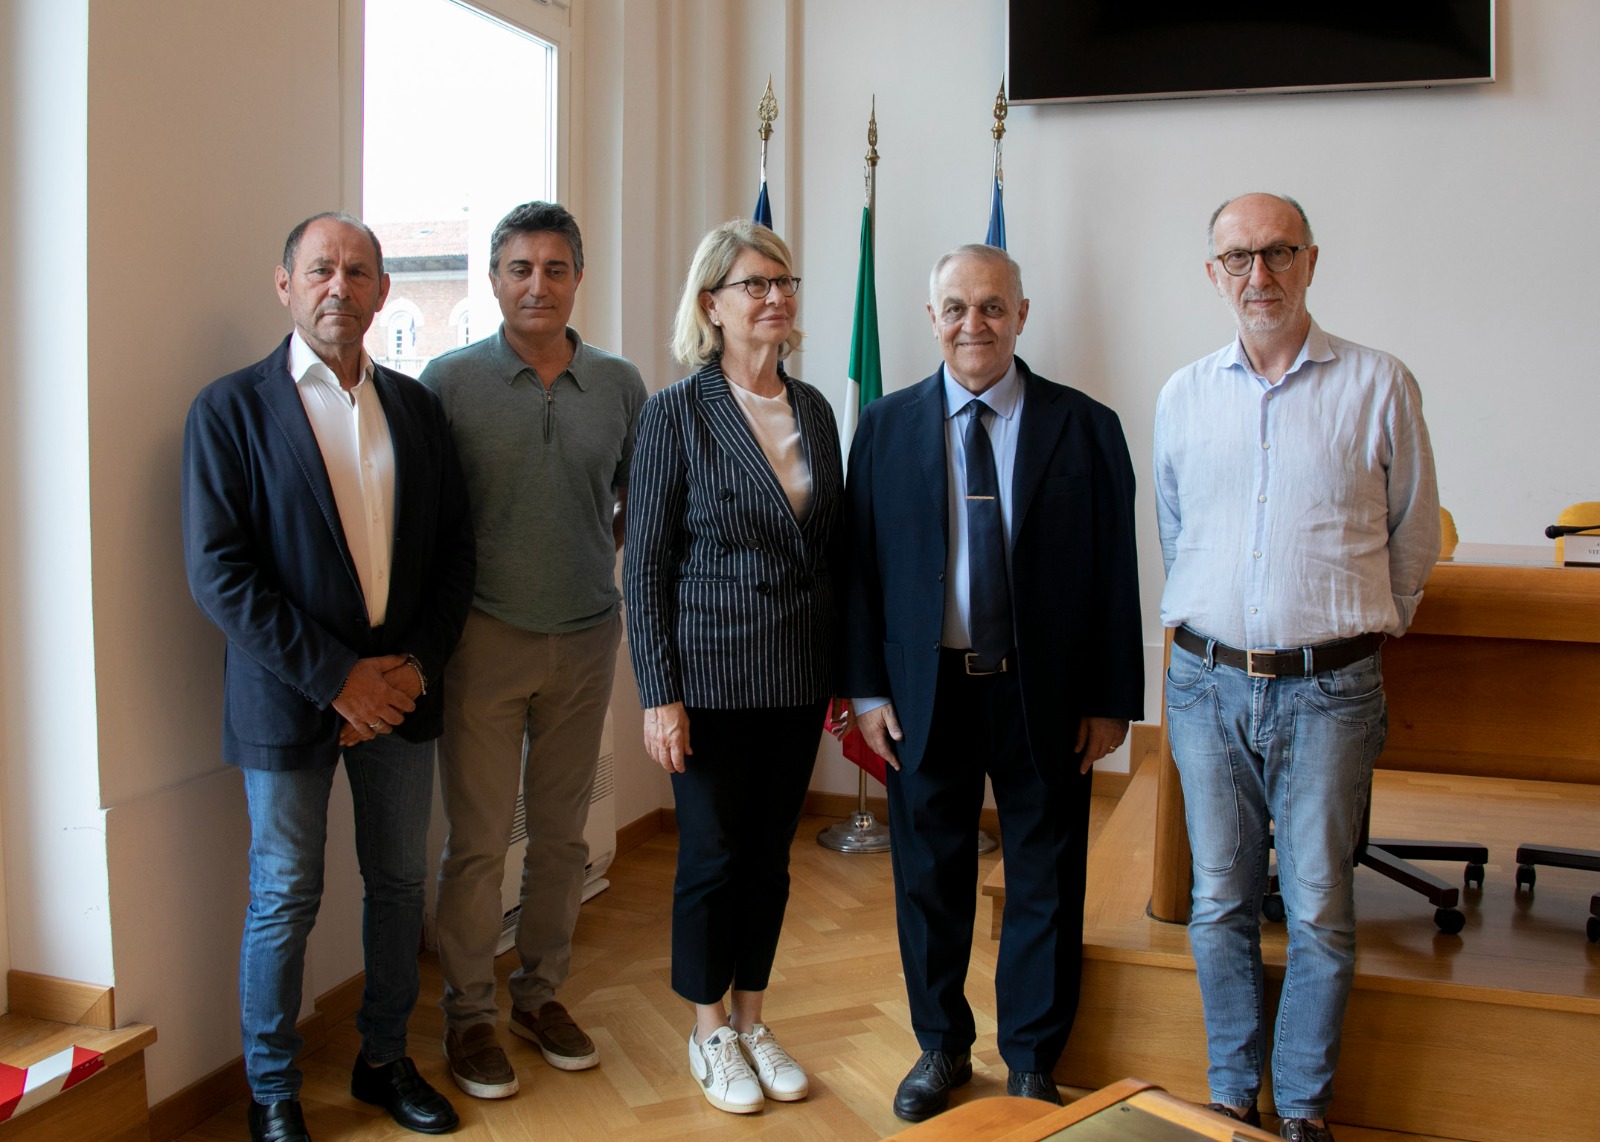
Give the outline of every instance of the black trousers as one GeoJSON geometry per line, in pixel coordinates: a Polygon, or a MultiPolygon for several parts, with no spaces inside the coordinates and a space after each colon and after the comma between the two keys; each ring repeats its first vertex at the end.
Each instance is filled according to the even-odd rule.
{"type": "Polygon", "coordinates": [[[943,653],[928,749],[913,772],[889,770],[888,788],[899,941],[913,1026],[922,1050],[968,1051],[975,1040],[974,1016],[965,995],[977,895],[976,841],[986,773],[992,783],[1000,820],[1007,891],[995,980],[999,1053],[1012,1070],[1050,1072],[1062,1053],[1076,1013],[1079,994],[1090,776],[1080,775],[1071,742],[1048,744],[1057,751],[1037,764],[1027,738],[1016,674],[969,677],[957,653],[943,653]]]}
{"type": "Polygon", "coordinates": [[[814,765],[827,701],[791,707],[729,710],[688,708],[691,753],[683,773],[672,775],[679,841],[673,907],[671,979],[674,991],[694,1004],[714,1004],[730,990],[762,991],[767,987],[789,893],[789,854],[814,765]]]}

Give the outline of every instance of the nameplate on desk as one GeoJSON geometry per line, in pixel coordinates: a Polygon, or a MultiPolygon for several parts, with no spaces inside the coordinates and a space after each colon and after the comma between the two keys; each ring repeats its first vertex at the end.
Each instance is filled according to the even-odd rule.
{"type": "Polygon", "coordinates": [[[1563,561],[1566,566],[1593,566],[1600,567],[1600,535],[1590,534],[1577,534],[1565,536],[1563,561]]]}

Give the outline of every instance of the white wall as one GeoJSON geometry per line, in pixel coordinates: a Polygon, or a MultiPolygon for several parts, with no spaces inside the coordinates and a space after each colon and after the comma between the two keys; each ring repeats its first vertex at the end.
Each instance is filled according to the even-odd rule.
{"type": "Polygon", "coordinates": [[[86,4],[83,0],[19,0],[8,7],[7,71],[16,109],[8,142],[5,280],[13,332],[1,351],[10,380],[3,394],[5,494],[4,593],[0,598],[0,697],[5,756],[4,823],[10,967],[86,979],[109,980],[111,971],[104,819],[99,800],[89,542],[91,453],[85,428],[89,378],[81,333],[89,279],[85,240],[86,4]]]}
{"type": "MultiPolygon", "coordinates": [[[[4,831],[5,807],[8,803],[7,775],[14,739],[8,731],[16,712],[8,702],[0,715],[0,1012],[9,1011],[7,976],[10,966],[4,831]]],[[[0,179],[0,224],[6,237],[0,249],[11,251],[15,232],[17,189],[9,174],[21,168],[16,139],[18,126],[13,115],[0,115],[0,166],[9,176],[0,179]]],[[[10,690],[10,673],[3,664],[10,660],[15,628],[12,601],[15,597],[16,563],[10,552],[12,544],[0,543],[0,695],[10,690]]],[[[15,5],[0,5],[0,106],[16,106],[21,100],[15,5]]],[[[17,386],[17,363],[13,354],[0,354],[0,456],[15,457],[18,451],[17,424],[12,398],[17,386]]],[[[0,464],[0,538],[17,534],[17,499],[21,476],[13,464],[0,464]]],[[[14,310],[19,291],[15,273],[9,269],[15,258],[5,257],[8,268],[0,273],[0,341],[8,345],[16,342],[14,310]]]]}

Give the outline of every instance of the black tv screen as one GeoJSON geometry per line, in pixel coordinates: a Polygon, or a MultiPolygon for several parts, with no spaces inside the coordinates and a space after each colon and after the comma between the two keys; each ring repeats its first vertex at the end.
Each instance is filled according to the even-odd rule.
{"type": "Polygon", "coordinates": [[[1260,3],[1249,0],[1009,0],[1007,94],[1014,102],[1092,101],[1186,97],[1232,94],[1492,82],[1494,78],[1494,0],[1358,0],[1260,3]]]}

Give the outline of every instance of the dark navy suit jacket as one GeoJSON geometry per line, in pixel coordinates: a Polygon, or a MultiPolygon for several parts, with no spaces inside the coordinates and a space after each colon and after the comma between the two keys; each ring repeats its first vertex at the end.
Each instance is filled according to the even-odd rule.
{"type": "Polygon", "coordinates": [[[416,655],[428,680],[428,691],[396,731],[409,741],[426,741],[441,733],[442,668],[459,638],[472,597],[476,558],[466,490],[438,397],[407,376],[377,366],[373,380],[390,429],[395,458],[394,537],[386,622],[372,628],[317,441],[290,373],[287,338],[269,358],[207,385],[191,405],[184,438],[183,523],[186,567],[193,598],[227,638],[224,672],[223,760],[246,768],[299,769],[336,762],[340,719],[331,704],[358,658],[395,653],[416,655]]]}
{"type": "Polygon", "coordinates": [[[689,706],[725,709],[801,705],[834,695],[837,617],[835,576],[843,484],[839,439],[831,407],[815,387],[784,377],[813,481],[811,509],[804,522],[799,521],[716,362],[652,396],[641,409],[630,473],[624,568],[624,588],[631,656],[644,708],[682,701],[689,706]]]}
{"type": "MultiPolygon", "coordinates": [[[[1070,763],[1076,773],[1075,736],[1082,715],[1135,720],[1142,718],[1143,662],[1134,530],[1134,474],[1118,418],[1110,409],[1075,390],[1038,377],[1016,359],[1025,394],[1013,478],[1011,572],[1017,663],[1030,750],[1047,782],[1070,763]]],[[[844,695],[891,697],[905,737],[897,750],[902,767],[913,773],[929,745],[944,613],[948,499],[942,369],[913,387],[887,395],[865,407],[850,453],[846,514],[849,551],[845,588],[844,695]]]]}

